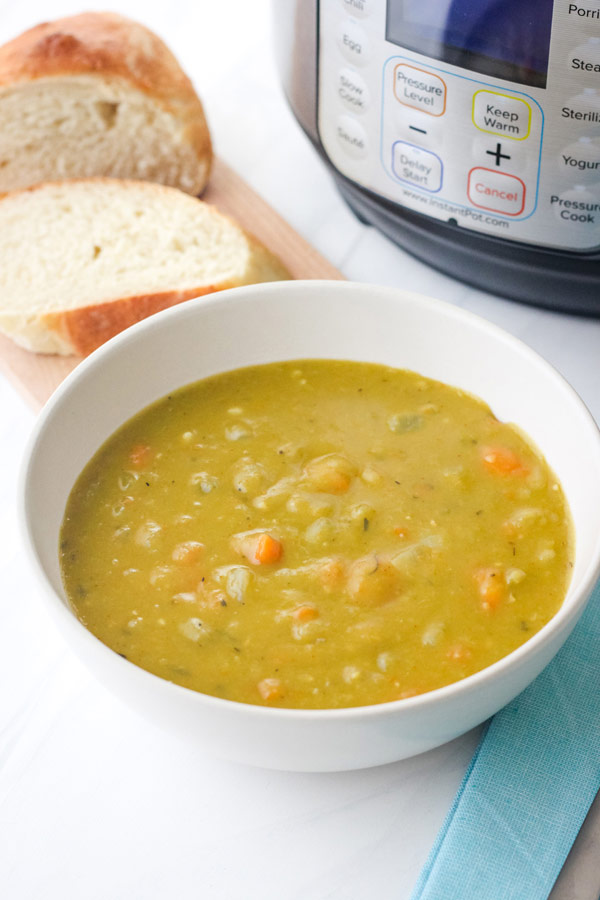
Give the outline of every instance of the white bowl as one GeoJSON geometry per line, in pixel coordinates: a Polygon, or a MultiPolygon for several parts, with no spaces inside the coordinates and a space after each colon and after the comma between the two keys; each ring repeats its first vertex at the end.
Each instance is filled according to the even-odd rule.
{"type": "Polygon", "coordinates": [[[46,602],[71,647],[109,689],[153,721],[196,742],[198,746],[223,757],[265,767],[304,771],[331,771],[373,766],[405,758],[448,741],[488,718],[527,686],[555,655],[579,618],[600,570],[600,435],[583,403],[559,374],[525,345],[484,320],[442,302],[398,290],[352,283],[311,281],[278,283],[240,288],[188,302],[151,317],[113,339],[80,364],[55,393],[40,416],[29,447],[22,478],[22,520],[32,563],[37,572],[46,602]],[[334,710],[289,710],[247,705],[204,695],[160,679],[118,656],[85,629],[69,608],[61,583],[58,555],[59,531],[67,498],[79,473],[101,444],[128,418],[161,396],[185,384],[228,369],[273,361],[314,357],[362,360],[411,369],[485,398],[500,419],[516,423],[533,438],[560,479],[569,502],[576,530],[576,559],[570,588],[562,608],[540,632],[501,661],[461,681],[414,698],[373,706],[334,710]]]}

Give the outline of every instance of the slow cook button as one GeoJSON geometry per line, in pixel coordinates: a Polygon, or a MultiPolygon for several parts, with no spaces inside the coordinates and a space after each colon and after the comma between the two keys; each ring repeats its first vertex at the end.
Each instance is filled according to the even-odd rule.
{"type": "Polygon", "coordinates": [[[394,93],[397,100],[404,105],[417,109],[437,117],[444,114],[446,106],[446,84],[439,76],[422,69],[404,63],[400,63],[394,67],[394,93]]]}
{"type": "Polygon", "coordinates": [[[402,181],[424,189],[430,192],[436,192],[441,189],[443,177],[443,165],[441,160],[436,154],[404,141],[398,141],[393,144],[392,151],[392,169],[396,177],[402,181]]]}
{"type": "Polygon", "coordinates": [[[527,102],[515,97],[491,91],[479,90],[473,96],[472,118],[475,125],[479,130],[503,136],[512,140],[524,140],[529,136],[531,119],[531,108],[527,102]]]}
{"type": "Polygon", "coordinates": [[[594,230],[598,231],[600,241],[599,225],[600,221],[600,197],[582,185],[578,185],[567,191],[550,197],[550,203],[556,217],[563,225],[583,230],[594,230]]]}
{"type": "Polygon", "coordinates": [[[526,187],[523,181],[515,176],[480,167],[474,167],[469,173],[467,194],[470,201],[479,208],[511,216],[519,215],[523,211],[525,204],[526,187]]]}
{"type": "Polygon", "coordinates": [[[363,78],[355,71],[349,68],[343,68],[339,73],[337,90],[338,96],[344,105],[350,110],[355,113],[362,114],[367,108],[370,101],[370,92],[363,78]]]}
{"type": "Polygon", "coordinates": [[[366,157],[368,150],[368,141],[366,133],[363,127],[352,116],[346,115],[341,115],[337,121],[336,129],[338,140],[342,148],[351,156],[357,159],[366,157]]]}
{"type": "Polygon", "coordinates": [[[371,53],[370,43],[367,34],[361,26],[349,20],[343,22],[339,33],[338,44],[342,53],[348,61],[355,65],[365,65],[369,60],[371,53]]]}

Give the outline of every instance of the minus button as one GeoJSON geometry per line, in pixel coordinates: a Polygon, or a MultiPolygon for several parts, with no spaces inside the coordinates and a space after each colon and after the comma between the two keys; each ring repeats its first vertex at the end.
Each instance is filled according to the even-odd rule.
{"type": "Polygon", "coordinates": [[[427,134],[427,131],[423,129],[418,128],[415,126],[411,125],[410,124],[409,129],[423,134],[427,134]]]}

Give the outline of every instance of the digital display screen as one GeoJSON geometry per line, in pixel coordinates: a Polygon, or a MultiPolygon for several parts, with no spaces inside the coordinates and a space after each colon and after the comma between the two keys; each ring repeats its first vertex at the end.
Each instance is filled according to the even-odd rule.
{"type": "Polygon", "coordinates": [[[388,41],[422,54],[467,69],[507,80],[540,87],[546,86],[553,4],[553,0],[387,0],[386,37],[388,41]]]}

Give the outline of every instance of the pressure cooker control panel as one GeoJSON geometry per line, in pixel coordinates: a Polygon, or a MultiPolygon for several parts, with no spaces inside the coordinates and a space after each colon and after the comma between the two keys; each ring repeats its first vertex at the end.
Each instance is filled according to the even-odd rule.
{"type": "Polygon", "coordinates": [[[467,32],[465,24],[476,9],[481,20],[483,4],[464,0],[453,25],[451,12],[462,4],[459,0],[319,0],[319,132],[324,149],[337,171],[361,186],[407,208],[462,227],[529,244],[584,251],[600,247],[600,0],[548,3],[546,23],[540,20],[540,5],[506,1],[502,21],[497,16],[498,3],[490,4],[490,18],[467,32]],[[535,28],[520,20],[524,7],[536,7],[535,28]],[[535,33],[537,46],[521,46],[523,33],[535,33]],[[443,10],[443,26],[434,22],[443,10]]]}

